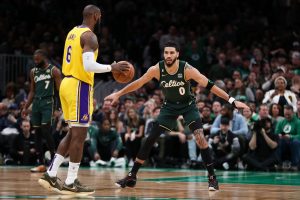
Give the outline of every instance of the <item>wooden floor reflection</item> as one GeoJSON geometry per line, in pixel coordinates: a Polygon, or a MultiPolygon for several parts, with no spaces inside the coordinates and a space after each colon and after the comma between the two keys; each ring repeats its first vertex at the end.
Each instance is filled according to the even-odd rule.
{"type": "MultiPolygon", "coordinates": [[[[85,168],[80,170],[79,177],[79,181],[96,189],[96,193],[91,196],[82,198],[86,199],[158,199],[251,199],[300,199],[300,173],[273,173],[235,172],[217,171],[218,178],[220,183],[220,190],[216,192],[208,192],[207,185],[206,175],[205,171],[201,171],[162,169],[142,169],[139,175],[139,180],[135,189],[122,189],[115,187],[114,181],[124,176],[128,172],[124,169],[85,168]]],[[[42,174],[36,173],[30,173],[29,168],[15,167],[0,167],[0,199],[9,199],[13,198],[24,199],[74,199],[74,196],[64,196],[46,191],[36,183],[42,174]]],[[[59,177],[64,181],[67,173],[67,168],[63,168],[59,173],[59,177]]]]}

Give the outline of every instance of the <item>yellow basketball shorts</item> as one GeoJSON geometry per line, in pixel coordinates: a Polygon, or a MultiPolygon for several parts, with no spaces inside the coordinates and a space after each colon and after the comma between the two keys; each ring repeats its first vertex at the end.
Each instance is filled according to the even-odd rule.
{"type": "Polygon", "coordinates": [[[65,77],[62,81],[60,87],[59,93],[63,112],[64,119],[72,126],[81,126],[85,127],[89,126],[89,123],[91,120],[93,109],[93,91],[91,85],[90,85],[75,78],[71,77],[65,77]]]}

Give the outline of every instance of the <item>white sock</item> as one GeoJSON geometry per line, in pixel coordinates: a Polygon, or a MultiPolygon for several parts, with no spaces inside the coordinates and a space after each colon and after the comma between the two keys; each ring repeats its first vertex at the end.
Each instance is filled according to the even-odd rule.
{"type": "Polygon", "coordinates": [[[77,163],[69,162],[69,166],[68,171],[67,178],[65,182],[65,184],[69,185],[73,183],[74,183],[74,181],[77,177],[79,167],[80,163],[77,163]]]}
{"type": "Polygon", "coordinates": [[[58,170],[58,169],[64,160],[64,157],[62,155],[56,154],[55,155],[47,171],[47,173],[48,173],[50,177],[56,177],[58,170]]]}

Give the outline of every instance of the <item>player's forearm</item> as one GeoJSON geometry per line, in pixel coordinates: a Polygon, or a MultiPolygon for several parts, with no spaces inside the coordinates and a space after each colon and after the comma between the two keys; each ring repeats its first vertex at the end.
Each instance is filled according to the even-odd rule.
{"type": "Polygon", "coordinates": [[[34,92],[29,92],[28,96],[27,101],[24,107],[25,109],[29,109],[28,108],[31,104],[33,100],[34,94],[34,92]]]}
{"type": "Polygon", "coordinates": [[[128,85],[119,91],[117,93],[119,97],[131,92],[132,92],[138,89],[144,85],[138,80],[137,80],[133,82],[128,85]]]}
{"type": "Polygon", "coordinates": [[[277,146],[278,145],[277,142],[273,141],[270,137],[269,138],[267,134],[265,134],[263,135],[266,141],[266,142],[271,149],[275,149],[277,146]]]}
{"type": "Polygon", "coordinates": [[[249,148],[252,150],[256,149],[256,133],[254,132],[252,137],[249,143],[249,148]]]}
{"type": "Polygon", "coordinates": [[[211,88],[211,89],[210,91],[214,94],[223,99],[227,101],[229,100],[229,96],[226,92],[215,85],[211,88]]]}

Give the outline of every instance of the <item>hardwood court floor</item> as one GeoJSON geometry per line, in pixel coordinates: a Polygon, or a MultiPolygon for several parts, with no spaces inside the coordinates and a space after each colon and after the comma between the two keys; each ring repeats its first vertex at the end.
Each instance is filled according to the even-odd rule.
{"type": "MultiPolygon", "coordinates": [[[[80,181],[96,189],[95,195],[84,198],[93,199],[223,199],[265,199],[273,200],[276,199],[300,199],[300,173],[273,173],[233,171],[217,171],[218,178],[220,183],[220,191],[214,192],[208,192],[207,187],[207,180],[205,171],[201,170],[185,170],[163,169],[152,169],[142,168],[139,174],[139,180],[135,189],[122,189],[115,187],[114,181],[124,176],[128,171],[124,169],[84,168],[80,170],[79,177],[80,181]]],[[[41,175],[40,173],[29,173],[29,167],[0,167],[0,199],[10,199],[14,198],[23,199],[74,199],[77,197],[59,195],[55,193],[45,191],[37,182],[41,175]]],[[[67,173],[67,168],[62,168],[59,173],[59,177],[64,181],[67,173]]]]}

